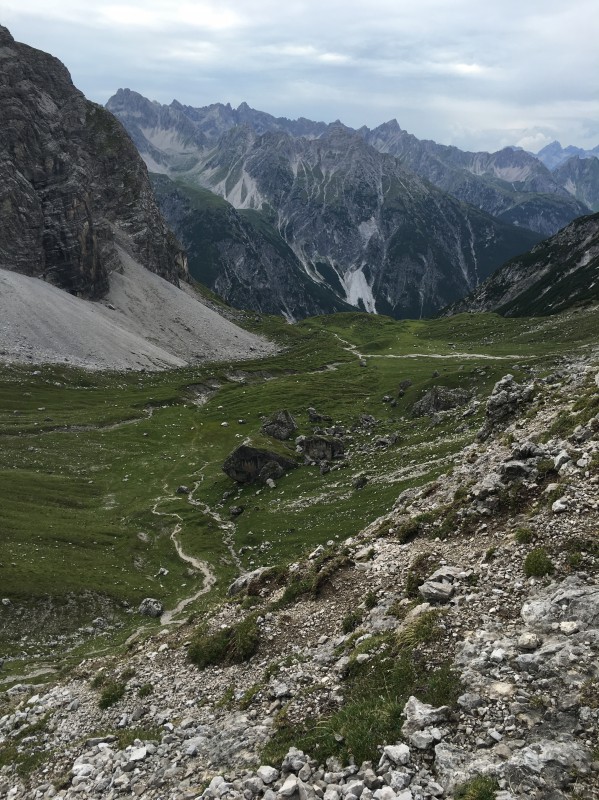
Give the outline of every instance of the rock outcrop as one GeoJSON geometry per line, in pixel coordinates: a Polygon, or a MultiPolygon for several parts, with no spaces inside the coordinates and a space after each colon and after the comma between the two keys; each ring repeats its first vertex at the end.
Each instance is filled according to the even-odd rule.
{"type": "Polygon", "coordinates": [[[0,26],[0,206],[3,214],[0,235],[0,263],[3,268],[42,278],[80,297],[101,298],[109,289],[109,273],[121,267],[118,244],[148,269],[176,284],[185,273],[186,258],[172,233],[168,230],[155,203],[146,168],[121,124],[105,109],[89,101],[74,87],[67,69],[53,56],[14,41],[8,30],[0,26]]]}
{"type": "Polygon", "coordinates": [[[244,444],[235,449],[227,458],[223,465],[223,471],[231,478],[239,483],[244,484],[260,482],[265,484],[268,479],[275,479],[282,476],[286,472],[298,466],[297,462],[291,457],[265,447],[257,447],[250,444],[244,444]]]}

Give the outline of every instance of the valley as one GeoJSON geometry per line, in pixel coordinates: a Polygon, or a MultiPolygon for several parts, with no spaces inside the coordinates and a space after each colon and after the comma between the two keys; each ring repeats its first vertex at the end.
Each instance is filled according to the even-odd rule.
{"type": "Polygon", "coordinates": [[[518,147],[472,154],[411,136],[394,120],[372,129],[275,117],[248,107],[163,105],[122,89],[103,107],[85,99],[60,60],[18,42],[0,25],[0,523],[0,800],[453,800],[599,800],[599,226],[596,151],[550,144],[535,157],[518,147]]]}
{"type": "MultiPolygon", "coordinates": [[[[336,314],[290,326],[276,318],[246,316],[242,324],[278,343],[279,353],[262,360],[210,364],[164,372],[88,372],[52,365],[4,366],[0,388],[1,515],[4,522],[2,585],[3,714],[32,694],[46,697],[54,731],[74,757],[78,751],[64,723],[80,737],[109,742],[129,731],[141,741],[160,738],[161,701],[179,708],[194,685],[193,665],[185,662],[184,652],[204,630],[266,615],[269,646],[260,645],[262,668],[292,678],[302,663],[301,649],[335,634],[365,592],[351,575],[368,575],[377,609],[392,603],[397,592],[374,588],[391,577],[390,564],[434,550],[450,562],[470,563],[467,534],[457,532],[451,506],[435,505],[436,495],[462,497],[460,474],[467,470],[492,387],[506,372],[542,387],[544,375],[567,376],[596,363],[597,308],[583,308],[552,317],[507,319],[491,314],[466,314],[432,321],[401,321],[361,314],[336,314]],[[262,420],[283,407],[294,414],[301,436],[332,427],[345,446],[342,460],[303,465],[268,484],[237,485],[222,472],[223,459],[241,442],[263,443],[262,420]],[[465,391],[465,404],[415,415],[415,406],[433,391],[465,391]],[[141,721],[118,724],[121,704],[137,717],[135,692],[152,684],[154,696],[141,721]],[[265,574],[257,592],[228,596],[227,589],[238,576],[257,569],[265,574]],[[98,697],[113,684],[97,677],[107,671],[125,697],[98,711],[98,697]],[[157,598],[166,608],[161,619],[144,618],[136,611],[143,597],[157,598]],[[302,564],[300,576],[324,570],[316,595],[294,576],[292,563],[302,564]],[[82,711],[51,711],[62,687],[82,711]],[[405,544],[392,545],[398,535],[411,517],[416,526],[405,544]],[[174,674],[155,652],[169,652],[174,674]],[[328,419],[315,424],[307,409],[328,419]]],[[[293,742],[315,755],[339,749],[311,738],[303,704],[274,702],[289,723],[274,723],[264,683],[257,679],[250,665],[208,666],[196,725],[218,716],[220,735],[196,747],[204,775],[220,765],[249,763],[269,740],[264,757],[276,762],[293,742]]],[[[350,691],[341,724],[351,752],[367,756],[352,722],[352,691],[363,694],[375,736],[385,742],[385,712],[372,697],[371,677],[337,682],[333,694],[350,691]]],[[[38,744],[34,764],[15,756],[24,785],[50,755],[38,744]]],[[[319,688],[307,714],[322,714],[325,738],[330,695],[319,688]]],[[[424,643],[432,678],[448,668],[425,634],[424,643]]],[[[413,689],[428,702],[448,702],[453,689],[413,689]]],[[[497,516],[484,538],[488,552],[510,520],[497,516]]],[[[536,416],[516,420],[514,430],[536,424],[536,416]]],[[[480,454],[504,446],[501,432],[480,454]]],[[[558,414],[538,399],[535,414],[558,414]]],[[[385,634],[372,639],[385,649],[385,634]]],[[[318,670],[309,681],[327,680],[318,670]]],[[[543,422],[534,437],[543,442],[543,422]]]]}

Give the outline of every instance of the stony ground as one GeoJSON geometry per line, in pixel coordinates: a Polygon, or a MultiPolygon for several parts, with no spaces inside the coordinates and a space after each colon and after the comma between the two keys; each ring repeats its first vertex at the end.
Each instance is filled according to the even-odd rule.
{"type": "Polygon", "coordinates": [[[596,412],[599,372],[591,355],[525,387],[506,376],[493,391],[480,437],[454,459],[451,473],[426,486],[400,495],[392,512],[327,554],[321,547],[283,579],[287,582],[334,563],[318,594],[299,596],[294,603],[278,603],[286,588],[258,571],[252,582],[221,607],[207,623],[215,633],[257,613],[258,649],[246,663],[197,668],[186,655],[196,627],[190,623],[133,644],[129,654],[109,661],[87,660],[69,680],[42,689],[18,684],[5,693],[0,708],[0,744],[14,753],[0,771],[0,798],[114,798],[131,795],[150,799],[220,799],[425,800],[436,797],[558,800],[599,797],[599,416],[596,412]],[[259,767],[262,748],[280,726],[330,714],[343,706],[352,666],[374,664],[389,637],[409,642],[419,618],[434,619],[437,629],[422,651],[427,659],[449,659],[461,681],[457,704],[433,708],[413,696],[406,702],[401,738],[378,743],[380,760],[363,764],[342,763],[330,758],[323,764],[293,749],[282,763],[259,767]],[[113,681],[123,686],[123,697],[103,710],[98,697],[113,681]],[[557,411],[568,411],[569,424],[556,427],[557,411]],[[30,754],[28,775],[14,767],[30,754]],[[349,614],[358,614],[355,630],[346,630],[349,614]]]}
{"type": "Polygon", "coordinates": [[[89,369],[117,370],[164,369],[215,360],[235,360],[273,353],[276,348],[264,339],[240,328],[200,301],[190,287],[178,288],[145,269],[122,250],[123,272],[110,275],[110,290],[104,301],[92,302],[76,297],[39,279],[0,269],[0,362],[33,363],[64,363],[89,369]]]}

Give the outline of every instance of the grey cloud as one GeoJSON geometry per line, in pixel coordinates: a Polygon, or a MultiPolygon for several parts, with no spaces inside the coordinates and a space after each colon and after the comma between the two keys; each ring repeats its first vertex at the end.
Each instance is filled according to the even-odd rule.
{"type": "Polygon", "coordinates": [[[509,0],[487,5],[475,0],[423,0],[409,4],[403,0],[370,0],[369,4],[350,0],[262,0],[185,2],[181,0],[99,0],[91,5],[80,0],[30,1],[5,0],[4,20],[16,38],[55,54],[68,65],[76,84],[91,98],[103,103],[119,86],[128,86],[164,103],[176,98],[191,105],[241,101],[278,115],[311,117],[329,121],[338,118],[351,125],[375,125],[394,117],[413,134],[466,148],[494,149],[522,139],[535,143],[552,134],[564,142],[592,147],[598,143],[599,98],[596,88],[599,59],[594,37],[599,21],[599,7],[594,0],[572,0],[567,4],[553,0],[509,0]]]}

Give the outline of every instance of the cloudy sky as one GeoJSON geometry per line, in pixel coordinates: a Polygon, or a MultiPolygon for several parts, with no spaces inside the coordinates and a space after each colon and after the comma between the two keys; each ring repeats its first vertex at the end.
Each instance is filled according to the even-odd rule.
{"type": "Polygon", "coordinates": [[[77,86],[96,102],[104,102],[120,87],[128,87],[162,103],[177,100],[197,107],[214,102],[243,102],[276,115],[332,121],[338,118],[350,126],[375,126],[393,117],[414,135],[467,149],[494,150],[513,143],[535,151],[554,139],[588,148],[599,144],[599,3],[595,0],[371,0],[112,0],[0,0],[0,22],[8,27],[15,38],[56,55],[67,65],[77,86]]]}

